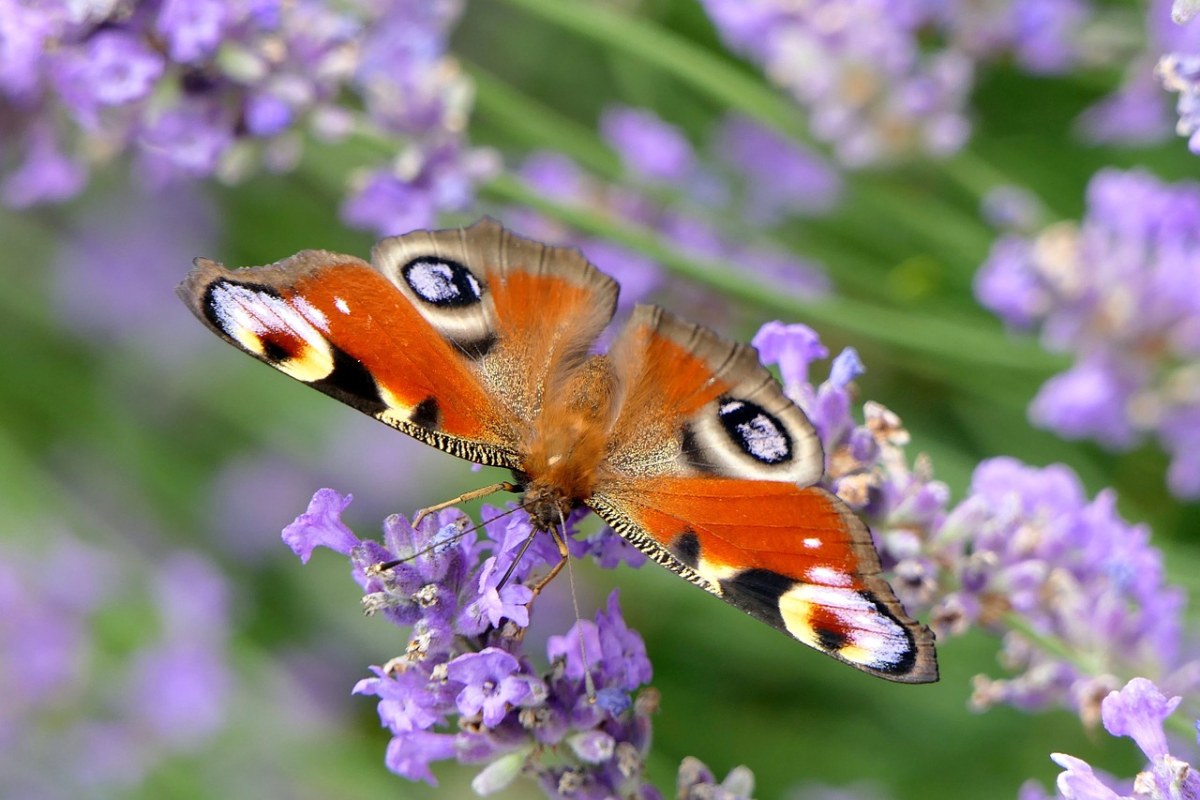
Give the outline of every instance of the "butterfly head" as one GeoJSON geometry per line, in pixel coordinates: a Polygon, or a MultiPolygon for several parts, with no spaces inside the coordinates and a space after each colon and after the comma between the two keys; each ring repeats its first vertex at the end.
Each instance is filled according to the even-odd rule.
{"type": "Polygon", "coordinates": [[[530,485],[522,501],[522,505],[529,515],[535,529],[546,531],[560,527],[577,504],[561,487],[543,483],[535,483],[530,485]]]}

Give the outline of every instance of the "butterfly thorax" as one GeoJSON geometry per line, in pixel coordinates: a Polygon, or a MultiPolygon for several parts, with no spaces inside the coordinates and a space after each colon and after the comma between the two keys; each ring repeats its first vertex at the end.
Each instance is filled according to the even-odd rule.
{"type": "Polygon", "coordinates": [[[571,372],[561,385],[551,391],[533,426],[526,446],[523,472],[528,476],[524,505],[537,525],[546,528],[558,525],[570,511],[592,495],[605,457],[614,395],[612,370],[605,356],[593,356],[571,372]]]}

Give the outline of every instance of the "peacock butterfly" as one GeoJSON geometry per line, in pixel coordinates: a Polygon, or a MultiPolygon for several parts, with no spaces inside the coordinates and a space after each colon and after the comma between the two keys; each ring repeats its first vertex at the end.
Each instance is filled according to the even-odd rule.
{"type": "Polygon", "coordinates": [[[938,679],[934,636],[907,615],[885,579],[868,529],[839,498],[817,485],[823,474],[823,449],[812,424],[759,362],[755,351],[650,305],[638,305],[603,355],[591,351],[615,311],[619,287],[574,249],[550,246],[515,235],[488,218],[464,229],[420,231],[379,241],[371,260],[310,249],[268,266],[233,270],[201,258],[177,292],[202,323],[243,351],[427,444],[474,462],[511,469],[516,482],[497,485],[519,491],[536,529],[550,532],[574,508],[585,505],[651,559],[750,615],[843,662],[888,680],[923,684],[938,679]]]}

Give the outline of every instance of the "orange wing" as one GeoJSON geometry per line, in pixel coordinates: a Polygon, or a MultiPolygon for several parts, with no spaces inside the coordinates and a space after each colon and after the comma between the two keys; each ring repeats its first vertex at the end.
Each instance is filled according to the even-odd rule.
{"type": "Polygon", "coordinates": [[[478,463],[519,469],[529,421],[535,419],[547,390],[582,359],[614,311],[618,287],[574,250],[552,248],[511,234],[489,219],[468,228],[407,234],[377,243],[370,264],[352,256],[308,250],[272,265],[232,271],[202,258],[179,289],[179,296],[210,329],[248,354],[422,441],[478,463]]]}
{"type": "Polygon", "coordinates": [[[813,426],[759,363],[753,349],[725,341],[707,329],[683,322],[657,308],[638,308],[610,352],[623,404],[611,433],[602,479],[586,503],[618,532],[654,560],[738,608],[809,645],[855,667],[890,680],[919,683],[937,680],[933,633],[908,617],[880,572],[880,564],[868,529],[843,502],[815,484],[823,474],[823,453],[813,426]]]}
{"type": "Polygon", "coordinates": [[[937,669],[932,632],[908,617],[883,577],[869,531],[847,506],[821,487],[801,487],[783,482],[687,477],[612,484],[587,503],[615,530],[660,563],[745,612],[811,646],[853,666],[889,680],[919,683],[937,680],[937,669]]]}

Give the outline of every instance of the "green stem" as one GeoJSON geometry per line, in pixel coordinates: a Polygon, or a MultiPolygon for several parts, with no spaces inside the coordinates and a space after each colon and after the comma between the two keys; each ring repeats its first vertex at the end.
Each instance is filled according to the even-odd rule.
{"type": "Polygon", "coordinates": [[[736,109],[793,138],[805,138],[806,125],[803,116],[795,106],[755,77],[746,73],[725,57],[710,52],[644,19],[635,21],[600,4],[559,0],[504,0],[526,12],[617,51],[626,53],[674,75],[714,101],[721,108],[736,109]]]}
{"type": "Polygon", "coordinates": [[[602,236],[642,252],[673,272],[736,298],[793,318],[803,318],[855,336],[914,351],[931,358],[943,357],[973,368],[989,367],[1042,373],[1061,366],[1060,360],[1041,351],[1034,344],[1013,342],[997,332],[844,298],[825,299],[819,302],[805,301],[779,292],[776,288],[757,282],[753,276],[720,263],[686,256],[651,230],[595,213],[588,209],[548,200],[505,173],[483,187],[482,192],[498,201],[520,203],[589,234],[602,236]]]}

